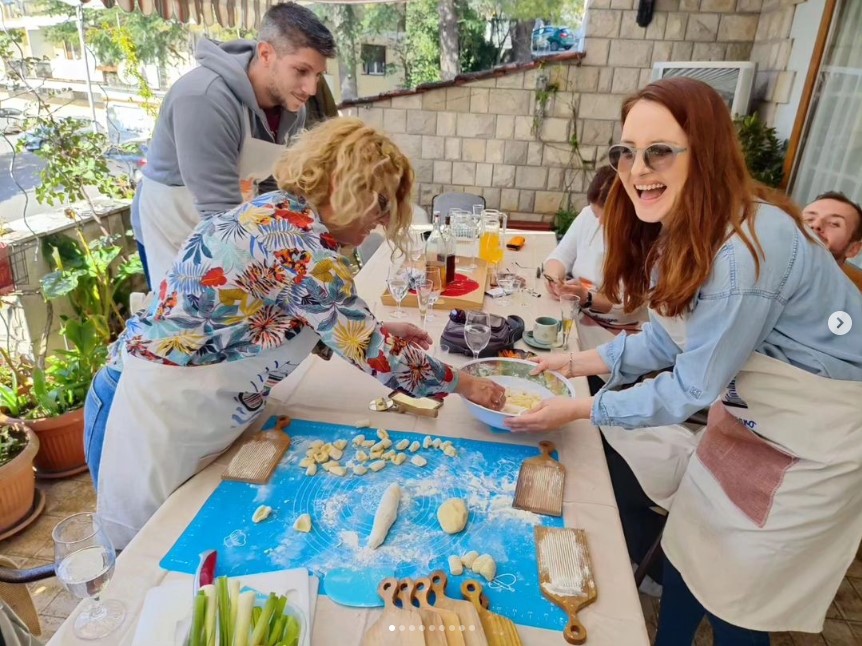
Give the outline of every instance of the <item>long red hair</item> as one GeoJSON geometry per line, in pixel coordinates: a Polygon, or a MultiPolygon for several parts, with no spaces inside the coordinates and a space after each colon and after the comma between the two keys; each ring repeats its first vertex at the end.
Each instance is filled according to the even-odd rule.
{"type": "Polygon", "coordinates": [[[651,83],[623,103],[622,124],[638,101],[652,101],[668,109],[688,137],[689,172],[679,198],[661,224],[643,222],[637,218],[633,204],[619,179],[612,187],[604,210],[606,245],[603,292],[613,302],[623,302],[626,312],[647,304],[663,316],[676,316],[688,311],[700,287],[710,275],[716,254],[732,232],[740,236],[754,257],[758,270],[763,253],[751,224],[756,212],[756,200],[770,202],[783,210],[804,230],[799,210],[786,195],[756,182],[750,175],[727,107],[718,93],[705,83],[690,78],[670,78],[651,83]],[[657,269],[657,284],[650,289],[651,276],[657,269]]]}

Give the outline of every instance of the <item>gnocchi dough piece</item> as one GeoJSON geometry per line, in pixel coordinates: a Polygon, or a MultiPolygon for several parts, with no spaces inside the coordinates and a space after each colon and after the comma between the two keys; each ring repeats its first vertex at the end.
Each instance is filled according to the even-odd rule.
{"type": "Polygon", "coordinates": [[[434,438],[431,443],[431,446],[436,449],[439,449],[443,441],[439,438],[434,438]]]}
{"type": "Polygon", "coordinates": [[[427,460],[422,456],[418,455],[414,455],[410,460],[412,464],[418,467],[423,467],[427,465],[427,460]]]}
{"type": "Polygon", "coordinates": [[[312,463],[307,467],[306,472],[306,476],[314,476],[317,472],[318,468],[316,463],[312,463]]]}
{"type": "Polygon", "coordinates": [[[483,554],[475,559],[471,567],[472,571],[484,577],[488,582],[493,581],[496,575],[497,566],[495,561],[489,554],[483,554]]]}
{"type": "Polygon", "coordinates": [[[461,557],[462,564],[466,568],[472,568],[473,564],[479,555],[477,551],[470,551],[461,557]]]}
{"type": "Polygon", "coordinates": [[[447,456],[451,458],[453,458],[457,457],[457,451],[454,446],[450,445],[445,448],[443,452],[447,456]]]}
{"type": "Polygon", "coordinates": [[[314,461],[309,457],[304,457],[299,463],[299,467],[304,469],[309,467],[314,461]]]}
{"type": "Polygon", "coordinates": [[[386,448],[384,445],[382,440],[376,443],[371,447],[371,451],[374,452],[378,451],[382,451],[386,448]]]}
{"type": "Polygon", "coordinates": [[[354,475],[361,476],[366,474],[368,470],[365,466],[362,465],[358,465],[353,467],[352,471],[353,471],[354,475]]]}
{"type": "Polygon", "coordinates": [[[379,450],[370,452],[370,458],[374,460],[380,459],[383,455],[383,450],[381,449],[379,450]]]}
{"type": "Polygon", "coordinates": [[[360,462],[364,462],[368,461],[369,457],[364,451],[360,450],[356,453],[356,459],[360,462]]]}
{"type": "Polygon", "coordinates": [[[410,442],[408,439],[402,439],[395,444],[395,449],[398,451],[404,451],[409,446],[410,442]]]}
{"type": "Polygon", "coordinates": [[[363,444],[365,440],[365,436],[361,434],[354,437],[352,442],[354,446],[359,446],[363,444]]]}
{"type": "Polygon", "coordinates": [[[466,504],[464,500],[459,498],[449,498],[438,508],[437,517],[443,531],[449,534],[456,534],[463,531],[467,523],[468,516],[468,512],[466,504]]]}
{"type": "Polygon", "coordinates": [[[333,446],[337,449],[343,451],[347,446],[347,441],[343,439],[339,439],[333,443],[333,446]]]}
{"type": "Polygon", "coordinates": [[[387,460],[393,460],[396,454],[397,453],[393,450],[388,450],[382,454],[382,459],[387,460]]]}
{"type": "Polygon", "coordinates": [[[319,451],[315,453],[314,457],[315,463],[322,464],[329,461],[329,455],[325,452],[319,451]]]}
{"type": "Polygon", "coordinates": [[[376,433],[377,437],[381,440],[385,440],[389,439],[389,434],[387,430],[382,428],[378,428],[376,433]]]}
{"type": "Polygon", "coordinates": [[[456,555],[448,556],[448,564],[450,572],[453,576],[458,576],[462,574],[464,570],[463,565],[460,558],[456,555]]]}
{"type": "Polygon", "coordinates": [[[410,444],[409,448],[409,452],[415,453],[420,449],[421,445],[419,441],[414,441],[410,444]]]}
{"type": "Polygon", "coordinates": [[[338,465],[340,466],[334,466],[329,469],[329,473],[333,475],[341,477],[346,475],[346,471],[345,467],[338,465]]]}
{"type": "Polygon", "coordinates": [[[383,544],[392,525],[397,518],[399,505],[401,496],[401,489],[397,483],[392,483],[385,491],[375,514],[372,530],[367,542],[367,547],[371,549],[376,549],[383,544]]]}
{"type": "Polygon", "coordinates": [[[312,530],[312,521],[310,515],[306,513],[299,516],[295,521],[293,526],[294,530],[301,532],[308,533],[312,530]]]}
{"type": "Polygon", "coordinates": [[[306,457],[313,458],[317,452],[317,450],[315,449],[309,448],[305,453],[306,457]]]}
{"type": "Polygon", "coordinates": [[[324,446],[324,442],[319,439],[315,439],[317,440],[313,440],[310,444],[310,447],[314,449],[318,449],[323,446],[324,446]]]}
{"type": "Polygon", "coordinates": [[[332,447],[329,452],[329,457],[334,460],[340,460],[343,456],[343,451],[336,447],[332,447]]]}
{"type": "Polygon", "coordinates": [[[323,463],[322,466],[323,469],[328,472],[331,472],[333,468],[338,467],[340,466],[339,462],[335,460],[330,460],[330,461],[323,463]]]}
{"type": "Polygon", "coordinates": [[[396,454],[392,460],[395,464],[400,466],[401,465],[406,461],[407,457],[406,453],[401,452],[396,454]]]}
{"type": "Polygon", "coordinates": [[[381,470],[386,466],[386,462],[382,460],[378,460],[371,463],[369,467],[372,471],[377,472],[381,470]]]}
{"type": "Polygon", "coordinates": [[[387,438],[385,438],[380,441],[384,449],[388,449],[392,447],[392,443],[391,439],[387,438]]]}
{"type": "Polygon", "coordinates": [[[360,444],[365,448],[370,448],[374,446],[376,442],[372,439],[366,439],[360,444]]]}
{"type": "Polygon", "coordinates": [[[431,447],[433,443],[433,439],[429,436],[425,436],[422,443],[423,448],[427,449],[431,447]]]}
{"type": "Polygon", "coordinates": [[[358,420],[353,425],[357,428],[365,428],[370,427],[370,422],[367,418],[363,418],[358,420]]]}
{"type": "Polygon", "coordinates": [[[252,521],[257,524],[261,522],[270,516],[272,512],[272,508],[266,505],[260,505],[254,512],[252,517],[252,521]]]}

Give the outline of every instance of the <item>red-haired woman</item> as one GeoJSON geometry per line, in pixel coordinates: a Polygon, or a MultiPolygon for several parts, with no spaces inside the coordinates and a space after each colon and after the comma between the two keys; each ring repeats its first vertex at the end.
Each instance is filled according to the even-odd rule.
{"type": "Polygon", "coordinates": [[[717,644],[769,644],[768,631],[820,632],[826,612],[862,538],[862,323],[853,324],[844,335],[830,333],[829,316],[840,310],[847,321],[862,322],[862,303],[856,290],[824,247],[803,227],[798,210],[783,196],[755,183],[748,174],[725,103],[715,91],[699,81],[679,78],[653,82],[623,104],[621,144],[611,147],[608,158],[619,174],[605,208],[607,239],[605,294],[631,308],[648,304],[651,320],[638,335],[623,335],[596,350],[544,359],[537,368],[562,370],[571,376],[610,373],[612,381],[593,398],[550,401],[509,423],[514,431],[554,429],[573,419],[590,418],[597,425],[634,429],[676,423],[711,404],[708,426],[681,475],[662,542],[667,557],[657,645],[689,644],[705,613],[712,623],[717,644]],[[613,390],[648,373],[673,368],[626,390],[613,390]]]}

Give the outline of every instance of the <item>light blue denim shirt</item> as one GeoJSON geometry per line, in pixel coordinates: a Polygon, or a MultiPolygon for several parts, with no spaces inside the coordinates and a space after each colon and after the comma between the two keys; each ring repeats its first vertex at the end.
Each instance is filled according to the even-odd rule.
{"type": "Polygon", "coordinates": [[[679,423],[717,400],[754,351],[830,379],[862,381],[862,296],[821,243],[808,241],[789,216],[773,205],[761,204],[753,225],[766,258],[761,258],[759,277],[751,253],[739,236],[733,235],[719,250],[709,279],[702,285],[686,323],[686,349],[681,349],[652,314],[640,334],[620,336],[597,350],[611,370],[611,379],[595,399],[591,418],[595,424],[632,428],[679,423]],[[831,313],[845,311],[853,321],[850,332],[838,337],[830,332],[827,322],[831,313]],[[672,370],[624,391],[612,390],[647,373],[673,366],[672,370]]]}

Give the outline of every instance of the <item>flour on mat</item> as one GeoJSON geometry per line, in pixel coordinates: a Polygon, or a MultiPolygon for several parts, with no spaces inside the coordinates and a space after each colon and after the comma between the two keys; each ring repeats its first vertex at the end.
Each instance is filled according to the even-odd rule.
{"type": "Polygon", "coordinates": [[[270,484],[266,485],[262,485],[258,487],[254,501],[257,504],[264,503],[268,501],[271,495],[274,487],[270,484]]]}
{"type": "Polygon", "coordinates": [[[347,494],[342,493],[331,496],[324,506],[322,517],[325,524],[333,528],[336,526],[340,519],[341,514],[345,506],[350,502],[347,494]]]}

